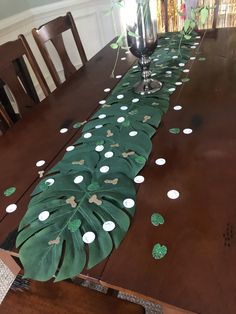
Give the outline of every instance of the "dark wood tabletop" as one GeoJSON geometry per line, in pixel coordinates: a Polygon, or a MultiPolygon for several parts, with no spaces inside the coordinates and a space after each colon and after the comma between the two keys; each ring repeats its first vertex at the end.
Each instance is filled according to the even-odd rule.
{"type": "MultiPolygon", "coordinates": [[[[129,231],[118,249],[114,251],[106,261],[85,274],[107,286],[145,296],[186,310],[204,314],[236,314],[236,266],[235,234],[236,222],[236,134],[235,130],[236,104],[236,28],[207,31],[200,49],[201,55],[207,59],[203,62],[197,59],[193,62],[189,75],[190,81],[178,88],[171,98],[170,108],[153,139],[153,149],[149,160],[141,174],[145,177],[145,182],[139,186],[136,212],[129,231]],[[161,260],[155,260],[152,256],[152,249],[155,243],[167,245],[168,254],[161,260]],[[161,213],[165,219],[164,225],[155,228],[149,219],[154,212],[161,213]],[[180,195],[178,199],[172,200],[167,197],[167,192],[173,189],[179,191],[180,195]],[[155,160],[161,157],[167,160],[165,166],[156,166],[155,160]],[[180,134],[170,134],[169,128],[181,128],[180,134]],[[193,133],[186,135],[181,131],[186,128],[191,128],[193,133]],[[177,104],[181,105],[183,110],[177,111],[172,109],[177,104]]],[[[0,243],[5,239],[8,233],[16,228],[26,209],[30,196],[30,192],[38,182],[35,161],[42,159],[47,160],[46,168],[50,167],[61,159],[67,145],[79,136],[79,131],[72,129],[66,134],[59,134],[60,127],[71,126],[74,122],[86,120],[97,107],[99,101],[105,97],[104,88],[112,87],[118,82],[109,78],[115,53],[106,47],[32,112],[0,139],[0,157],[1,173],[0,194],[9,186],[16,186],[17,191],[11,198],[1,197],[0,243]],[[5,207],[9,202],[18,203],[18,210],[10,215],[5,215],[5,207]]],[[[135,59],[129,55],[127,60],[119,62],[119,73],[125,73],[135,59]]]]}

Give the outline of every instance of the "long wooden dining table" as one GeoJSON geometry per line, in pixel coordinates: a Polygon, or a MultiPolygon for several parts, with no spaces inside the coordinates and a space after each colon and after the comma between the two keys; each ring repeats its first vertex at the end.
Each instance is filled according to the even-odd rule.
{"type": "MultiPolygon", "coordinates": [[[[129,231],[118,249],[113,251],[106,260],[90,270],[84,270],[81,276],[117,290],[128,292],[155,302],[159,302],[172,313],[232,314],[236,313],[236,237],[235,232],[236,222],[236,93],[236,28],[207,30],[202,40],[200,50],[206,61],[200,61],[198,57],[190,64],[189,81],[178,87],[172,96],[169,109],[152,141],[153,149],[148,161],[141,173],[145,180],[138,189],[136,212],[129,231]],[[168,248],[168,254],[161,260],[155,260],[152,255],[152,249],[156,242],[165,244],[168,248]],[[151,223],[151,214],[161,211],[165,219],[165,226],[154,227],[151,223]],[[177,190],[180,198],[172,199],[167,197],[168,190],[177,190]],[[164,158],[167,162],[162,166],[157,166],[155,160],[159,158],[164,158]],[[177,134],[169,133],[170,128],[180,128],[181,132],[177,134]],[[182,132],[186,128],[190,128],[194,131],[190,135],[182,132]],[[181,106],[182,110],[172,110],[175,105],[181,106]]],[[[106,88],[113,89],[120,79],[110,77],[116,53],[108,45],[81,68],[25,117],[0,137],[0,167],[1,171],[0,190],[0,247],[6,247],[7,238],[17,227],[27,209],[31,193],[40,180],[38,171],[49,169],[61,159],[67,146],[79,137],[81,130],[72,127],[75,122],[88,120],[99,106],[99,101],[107,97],[106,88]],[[16,191],[12,196],[4,197],[4,191],[11,186],[16,187],[16,191]],[[13,203],[17,204],[17,211],[7,214],[5,208],[13,203]],[[35,167],[38,160],[46,160],[45,166],[35,167]],[[60,128],[69,128],[68,132],[61,134],[60,128]]],[[[122,51],[116,74],[124,75],[136,59],[131,55],[122,51]]]]}

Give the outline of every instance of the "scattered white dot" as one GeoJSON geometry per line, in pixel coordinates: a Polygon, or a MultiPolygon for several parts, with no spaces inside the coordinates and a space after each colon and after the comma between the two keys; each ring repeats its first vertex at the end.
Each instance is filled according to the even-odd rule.
{"type": "Polygon", "coordinates": [[[66,149],[67,152],[69,152],[75,149],[75,146],[68,146],[66,149]]]}
{"type": "Polygon", "coordinates": [[[98,129],[103,127],[103,125],[96,125],[95,128],[98,129]]]}
{"type": "Polygon", "coordinates": [[[182,85],[182,82],[179,81],[174,84],[178,86],[182,85]]]}
{"type": "Polygon", "coordinates": [[[121,106],[120,109],[124,111],[128,109],[128,107],[126,106],[121,106]]]}
{"type": "Polygon", "coordinates": [[[17,209],[17,205],[15,204],[11,204],[6,207],[6,211],[7,213],[11,213],[15,211],[17,209]]]}
{"type": "Polygon", "coordinates": [[[187,73],[191,70],[187,69],[184,69],[183,72],[185,73],[187,73]]]}
{"type": "Polygon", "coordinates": [[[121,123],[125,121],[125,118],[123,117],[119,117],[117,120],[118,123],[121,123]]]}
{"type": "Polygon", "coordinates": [[[103,173],[107,173],[109,170],[109,166],[103,166],[100,168],[100,172],[103,173]]]}
{"type": "Polygon", "coordinates": [[[45,160],[40,160],[36,162],[36,166],[39,167],[43,166],[45,164],[45,160]]]}
{"type": "Polygon", "coordinates": [[[116,78],[118,79],[122,77],[122,75],[117,75],[116,78]]]}
{"type": "Polygon", "coordinates": [[[126,60],[126,57],[122,57],[121,59],[122,61],[126,60]]]}
{"type": "Polygon", "coordinates": [[[133,68],[134,69],[138,68],[138,65],[134,65],[133,68]]]}
{"type": "Polygon", "coordinates": [[[50,178],[46,180],[45,183],[47,186],[50,186],[54,184],[55,180],[51,178],[50,178]]]}
{"type": "Polygon", "coordinates": [[[159,158],[155,160],[155,164],[159,165],[160,166],[164,165],[166,162],[167,161],[163,158],[159,158]]]}
{"type": "Polygon", "coordinates": [[[165,40],[169,40],[171,38],[167,37],[166,36],[165,40]]]}
{"type": "Polygon", "coordinates": [[[134,182],[139,184],[144,182],[145,178],[143,176],[139,175],[140,176],[136,176],[134,179],[134,182]]]}
{"type": "Polygon", "coordinates": [[[44,221],[48,219],[50,215],[51,214],[47,211],[45,211],[41,212],[38,216],[38,218],[40,221],[44,221]]]}
{"type": "Polygon", "coordinates": [[[110,92],[111,89],[110,88],[106,88],[105,90],[104,88],[104,92],[110,92]]]}
{"type": "Polygon", "coordinates": [[[129,131],[129,136],[131,136],[132,137],[137,135],[139,133],[136,131],[131,131],[130,133],[129,131]]]}
{"type": "Polygon", "coordinates": [[[154,62],[159,61],[159,60],[160,59],[157,58],[153,59],[154,62]]]}
{"type": "Polygon", "coordinates": [[[92,134],[88,132],[89,133],[86,133],[82,136],[86,139],[93,137],[92,136],[92,134]]]}
{"type": "Polygon", "coordinates": [[[195,57],[190,57],[190,60],[195,60],[197,58],[195,57]]]}
{"type": "Polygon", "coordinates": [[[186,65],[183,63],[179,63],[180,68],[181,67],[184,67],[186,65]]]}
{"type": "Polygon", "coordinates": [[[125,53],[128,54],[131,52],[127,50],[125,53]]]}
{"type": "Polygon", "coordinates": [[[78,184],[82,182],[84,178],[84,177],[80,175],[76,177],[75,176],[74,183],[77,184],[78,184]]]}
{"type": "Polygon", "coordinates": [[[122,94],[118,95],[117,94],[117,99],[123,99],[124,97],[124,95],[122,94]]]}
{"type": "Polygon", "coordinates": [[[171,59],[177,59],[179,57],[175,55],[171,57],[173,58],[171,59]]]}
{"type": "Polygon", "coordinates": [[[169,190],[167,194],[168,198],[173,199],[177,199],[179,196],[180,195],[178,191],[176,190],[170,190],[170,192],[169,190]]]}
{"type": "Polygon", "coordinates": [[[101,114],[97,117],[100,119],[102,119],[106,117],[106,114],[101,114]]]}
{"type": "Polygon", "coordinates": [[[166,74],[172,74],[172,71],[166,71],[166,74]]]}
{"type": "Polygon", "coordinates": [[[182,106],[178,105],[176,105],[176,107],[175,105],[173,109],[177,111],[182,109],[182,106]]]}
{"type": "Polygon", "coordinates": [[[110,158],[113,157],[114,153],[111,151],[109,151],[104,154],[104,155],[106,158],[110,158]]]}
{"type": "Polygon", "coordinates": [[[201,36],[197,36],[194,38],[199,39],[201,38],[201,36]]]}
{"type": "Polygon", "coordinates": [[[68,132],[68,128],[62,128],[61,130],[60,128],[60,133],[63,134],[67,132],[68,132]]]}
{"type": "Polygon", "coordinates": [[[115,223],[111,221],[108,221],[104,222],[103,226],[103,230],[109,232],[115,229],[115,223]]]}
{"type": "Polygon", "coordinates": [[[98,102],[100,103],[99,104],[103,105],[104,104],[106,103],[106,100],[102,100],[98,102]]]}
{"type": "Polygon", "coordinates": [[[196,46],[191,46],[191,49],[196,49],[196,46]]]}
{"type": "Polygon", "coordinates": [[[124,200],[123,203],[124,207],[126,208],[130,208],[134,207],[135,203],[133,199],[129,198],[128,198],[124,200]]]}
{"type": "Polygon", "coordinates": [[[185,128],[183,131],[184,134],[190,134],[194,131],[190,128],[185,128]]]}
{"type": "Polygon", "coordinates": [[[132,102],[134,103],[139,102],[139,98],[136,98],[132,99],[132,102]]]}
{"type": "Polygon", "coordinates": [[[89,231],[90,232],[86,232],[83,236],[82,238],[84,243],[88,244],[92,243],[95,239],[95,234],[93,232],[89,231]]]}
{"type": "Polygon", "coordinates": [[[161,45],[157,45],[157,48],[163,47],[161,45]]]}
{"type": "Polygon", "coordinates": [[[169,50],[168,46],[167,48],[164,48],[164,50],[168,51],[169,50]]]}
{"type": "Polygon", "coordinates": [[[169,88],[168,91],[171,92],[175,91],[175,88],[169,88]]]}
{"type": "Polygon", "coordinates": [[[194,45],[197,46],[200,44],[197,42],[195,42],[194,45]]]}
{"type": "Polygon", "coordinates": [[[104,146],[102,145],[97,145],[95,148],[96,151],[99,152],[103,151],[104,150],[104,146]]]}
{"type": "Polygon", "coordinates": [[[151,76],[152,77],[158,75],[156,73],[152,73],[151,76]]]}

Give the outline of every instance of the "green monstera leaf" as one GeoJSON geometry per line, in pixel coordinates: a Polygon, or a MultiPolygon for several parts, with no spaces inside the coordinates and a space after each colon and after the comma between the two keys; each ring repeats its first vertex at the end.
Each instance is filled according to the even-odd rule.
{"type": "MultiPolygon", "coordinates": [[[[113,249],[118,247],[126,234],[135,211],[135,202],[136,192],[134,179],[144,166],[151,152],[152,147],[151,138],[155,133],[161,122],[162,116],[168,110],[170,94],[177,88],[176,83],[182,73],[182,69],[179,63],[187,63],[192,51],[191,46],[195,40],[194,36],[189,40],[183,39],[179,54],[179,33],[167,34],[168,38],[160,38],[158,48],[152,56],[153,61],[151,67],[154,76],[158,78],[163,84],[162,89],[157,93],[144,96],[134,94],[132,87],[139,79],[140,72],[136,66],[131,68],[114,90],[98,110],[89,121],[75,123],[74,128],[82,128],[82,135],[65,154],[62,160],[48,171],[33,192],[27,211],[20,224],[16,245],[19,249],[20,259],[24,268],[25,276],[41,281],[45,281],[53,278],[58,281],[78,275],[85,267],[90,268],[107,258],[113,249]]],[[[163,257],[167,252],[167,248],[158,244],[153,248],[153,256],[158,259],[163,257]]],[[[164,224],[164,219],[161,215],[157,214],[151,218],[154,225],[164,224]]],[[[178,128],[169,130],[176,134],[178,128]]],[[[5,192],[10,195],[14,189],[5,192]]]]}

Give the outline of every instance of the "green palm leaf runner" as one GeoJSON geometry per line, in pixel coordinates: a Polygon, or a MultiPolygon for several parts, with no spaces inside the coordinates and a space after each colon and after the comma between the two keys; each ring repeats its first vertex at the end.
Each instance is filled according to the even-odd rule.
{"type": "MultiPolygon", "coordinates": [[[[78,123],[73,127],[79,127],[83,126],[82,135],[73,145],[69,147],[62,160],[46,174],[34,191],[26,213],[20,224],[17,245],[25,272],[25,276],[36,280],[45,281],[53,277],[58,281],[78,275],[85,267],[89,269],[102,261],[110,254],[113,249],[118,247],[129,228],[131,220],[135,212],[135,206],[136,188],[133,180],[144,166],[152,149],[151,137],[154,135],[169,104],[169,97],[174,91],[180,76],[184,77],[183,66],[189,59],[194,47],[195,35],[189,40],[183,40],[182,45],[179,52],[179,34],[175,33],[159,39],[159,46],[153,55],[152,72],[163,84],[163,88],[154,95],[137,97],[132,90],[133,84],[139,80],[140,75],[139,70],[136,66],[131,68],[106,100],[101,107],[87,123],[78,123]]],[[[165,255],[165,251],[155,257],[159,258],[165,255]]]]}

